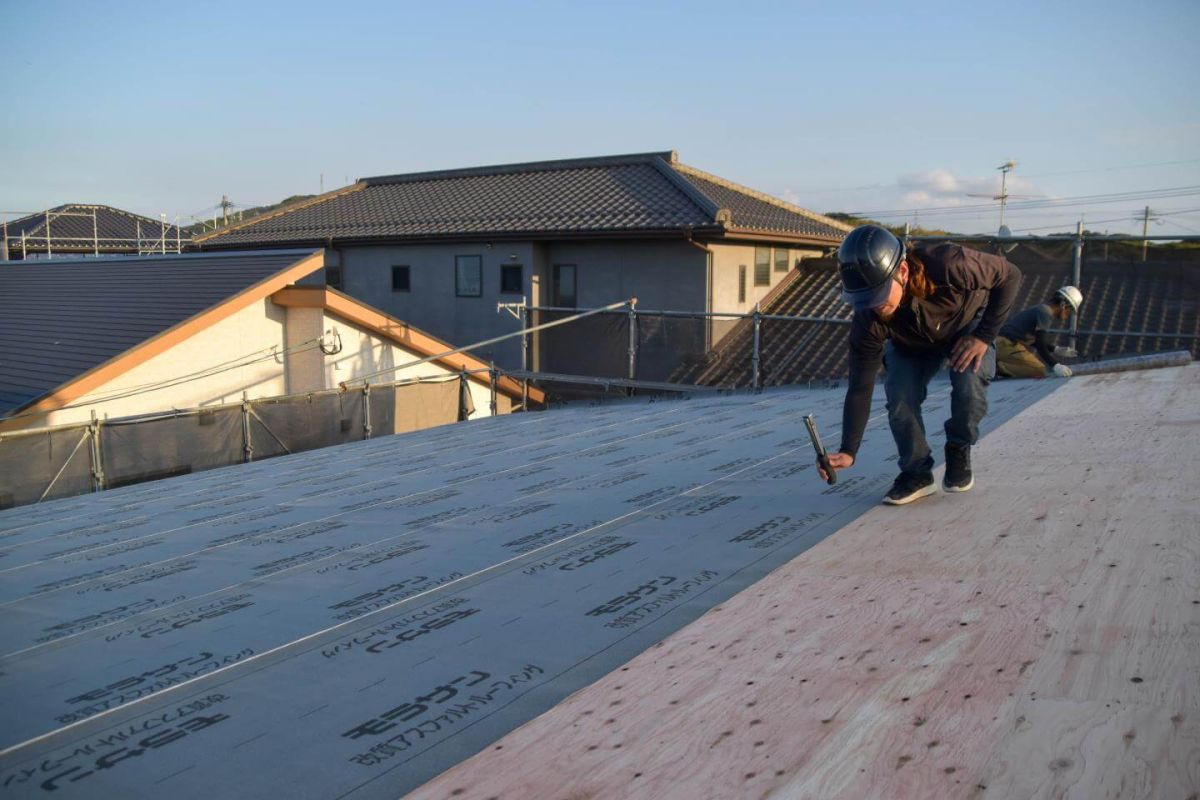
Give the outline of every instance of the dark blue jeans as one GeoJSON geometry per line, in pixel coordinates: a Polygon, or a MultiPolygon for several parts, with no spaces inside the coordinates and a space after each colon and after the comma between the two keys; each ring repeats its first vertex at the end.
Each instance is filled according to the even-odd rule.
{"type": "MultiPolygon", "coordinates": [[[[890,341],[885,344],[886,379],[885,386],[890,427],[898,449],[901,472],[922,476],[931,474],[934,462],[926,437],[921,407],[927,395],[928,384],[941,368],[946,354],[923,355],[905,352],[893,347],[890,341]]],[[[996,362],[995,349],[993,345],[988,349],[978,372],[950,372],[951,389],[951,416],[945,423],[946,443],[956,445],[974,445],[978,438],[978,425],[987,412],[987,387],[995,376],[996,362]]]]}

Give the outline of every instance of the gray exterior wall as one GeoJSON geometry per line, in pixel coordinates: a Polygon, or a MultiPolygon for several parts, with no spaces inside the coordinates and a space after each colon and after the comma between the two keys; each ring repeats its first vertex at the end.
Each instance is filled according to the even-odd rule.
{"type": "MultiPolygon", "coordinates": [[[[704,311],[708,308],[708,254],[701,248],[682,240],[616,240],[581,242],[557,242],[545,244],[544,305],[554,304],[553,268],[558,265],[576,265],[578,308],[594,308],[637,297],[639,308],[704,311]]],[[[628,376],[629,321],[627,315],[604,314],[543,332],[537,346],[537,362],[544,371],[611,377],[628,376]]],[[[707,324],[702,320],[671,320],[639,316],[636,378],[644,380],[665,380],[683,358],[701,356],[706,348],[707,324]]]]}
{"type": "MultiPolygon", "coordinates": [[[[533,243],[527,243],[468,244],[394,245],[338,248],[329,266],[336,266],[340,254],[343,292],[457,346],[519,330],[519,322],[507,313],[496,313],[497,302],[520,302],[521,294],[500,293],[501,265],[522,265],[526,294],[531,294],[531,277],[541,259],[535,257],[533,243]],[[455,256],[479,255],[482,262],[482,292],[480,297],[456,297],[455,256]],[[409,266],[410,292],[392,291],[392,266],[409,266]]],[[[494,357],[498,365],[510,368],[520,367],[520,341],[513,339],[473,353],[484,360],[494,357]]]]}
{"type": "MultiPolygon", "coordinates": [[[[524,294],[532,305],[552,305],[554,266],[570,264],[576,267],[578,307],[593,308],[637,296],[640,307],[705,311],[709,307],[707,255],[701,248],[681,240],[593,240],[539,243],[527,242],[392,245],[339,247],[327,258],[328,266],[341,268],[343,292],[458,346],[519,330],[519,322],[507,313],[496,313],[497,302],[520,302],[522,294],[500,293],[501,266],[512,264],[523,266],[524,294]],[[455,256],[478,255],[482,261],[482,297],[456,297],[455,256]],[[409,266],[410,292],[392,290],[392,266],[409,266]]],[[[625,376],[628,333],[626,318],[606,315],[553,329],[531,339],[530,366],[545,371],[594,375],[625,376]]],[[[669,350],[694,347],[681,334],[670,344],[655,340],[653,324],[644,325],[643,365],[657,375],[662,372],[669,350]]],[[[494,357],[499,367],[516,368],[521,365],[521,341],[516,338],[474,353],[483,359],[494,357]]],[[[690,327],[701,332],[701,348],[704,326],[697,323],[690,327]]]]}

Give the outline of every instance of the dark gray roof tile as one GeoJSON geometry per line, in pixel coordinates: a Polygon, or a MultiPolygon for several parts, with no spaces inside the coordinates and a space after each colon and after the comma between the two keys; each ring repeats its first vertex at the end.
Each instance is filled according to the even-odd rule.
{"type": "Polygon", "coordinates": [[[54,261],[0,262],[0,415],[12,412],[114,357],[283,270],[310,254],[311,250],[278,250],[243,253],[130,257],[54,261]]]}
{"type": "Polygon", "coordinates": [[[203,245],[216,247],[323,241],[329,238],[372,239],[571,234],[717,229],[726,221],[737,227],[837,241],[844,231],[818,217],[757,195],[678,164],[673,153],[641,154],[375,177],[329,195],[202,238],[203,245]],[[731,219],[718,218],[718,210],[729,209],[731,219]]]}

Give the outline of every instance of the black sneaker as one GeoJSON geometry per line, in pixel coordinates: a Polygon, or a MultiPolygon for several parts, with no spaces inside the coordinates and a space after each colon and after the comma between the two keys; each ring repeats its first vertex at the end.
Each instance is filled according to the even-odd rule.
{"type": "Polygon", "coordinates": [[[894,482],[891,488],[884,498],[883,503],[893,505],[904,505],[926,496],[936,493],[936,486],[932,475],[914,475],[906,473],[901,473],[894,482]]]}
{"type": "Polygon", "coordinates": [[[966,492],[974,486],[974,480],[970,462],[970,445],[955,445],[947,444],[945,448],[946,466],[943,484],[943,489],[948,492],[966,492]]]}

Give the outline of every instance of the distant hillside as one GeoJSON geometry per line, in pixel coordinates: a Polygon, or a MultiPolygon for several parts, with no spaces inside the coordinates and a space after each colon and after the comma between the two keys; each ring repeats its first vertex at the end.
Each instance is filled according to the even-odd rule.
{"type": "MultiPolygon", "coordinates": [[[[233,224],[251,219],[260,215],[271,212],[286,205],[315,197],[317,195],[302,194],[290,196],[275,204],[242,209],[229,213],[229,224],[233,224]]],[[[212,220],[203,220],[192,225],[184,227],[183,230],[195,235],[211,232],[226,227],[222,220],[219,216],[215,228],[212,220]]]]}

